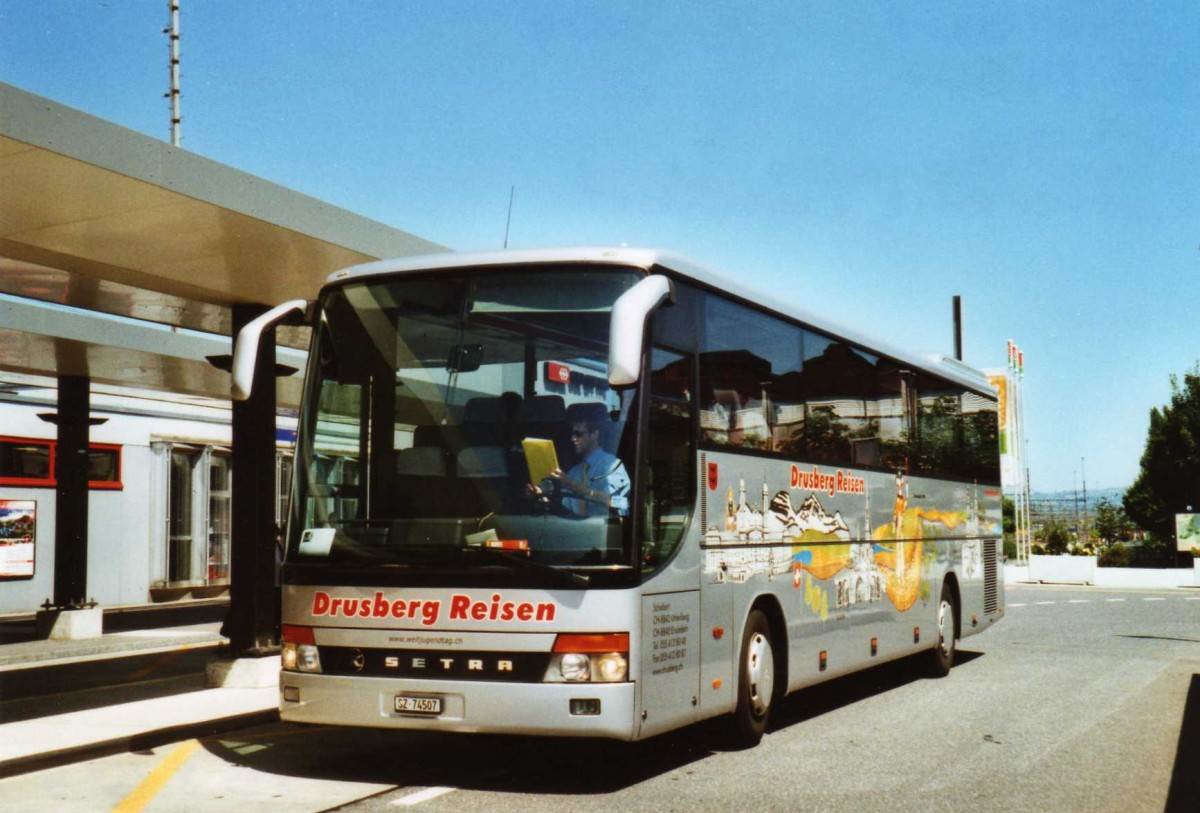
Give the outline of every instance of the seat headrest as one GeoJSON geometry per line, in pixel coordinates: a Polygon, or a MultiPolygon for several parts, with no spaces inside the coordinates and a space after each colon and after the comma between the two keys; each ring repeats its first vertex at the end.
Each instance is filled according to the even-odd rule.
{"type": "Polygon", "coordinates": [[[399,450],[396,454],[396,475],[415,475],[445,477],[447,473],[445,454],[440,447],[425,446],[399,450]]]}
{"type": "Polygon", "coordinates": [[[466,478],[503,477],[508,475],[507,454],[504,448],[500,446],[475,446],[462,449],[457,455],[457,466],[458,476],[466,478]]]}
{"type": "Polygon", "coordinates": [[[525,399],[521,404],[519,416],[520,422],[524,423],[566,421],[566,410],[563,397],[559,395],[541,395],[525,399]]]}

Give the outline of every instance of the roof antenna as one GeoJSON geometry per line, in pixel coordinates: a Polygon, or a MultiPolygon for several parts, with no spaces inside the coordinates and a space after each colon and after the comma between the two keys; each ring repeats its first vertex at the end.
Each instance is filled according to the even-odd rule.
{"type": "Polygon", "coordinates": [[[508,211],[503,248],[507,250],[513,203],[513,199],[515,192],[515,184],[510,189],[510,199],[508,209],[508,211]]]}

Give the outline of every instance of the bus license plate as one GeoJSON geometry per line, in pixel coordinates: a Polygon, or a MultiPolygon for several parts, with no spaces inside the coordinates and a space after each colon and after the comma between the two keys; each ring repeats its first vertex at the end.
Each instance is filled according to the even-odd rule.
{"type": "Polygon", "coordinates": [[[397,695],[394,699],[394,710],[398,713],[425,714],[436,715],[442,713],[442,697],[417,697],[402,695],[397,695]]]}

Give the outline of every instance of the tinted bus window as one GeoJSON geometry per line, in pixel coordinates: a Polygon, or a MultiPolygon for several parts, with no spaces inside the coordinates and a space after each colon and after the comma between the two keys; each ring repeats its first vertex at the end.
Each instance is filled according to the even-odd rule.
{"type": "Polygon", "coordinates": [[[768,451],[785,451],[791,443],[798,390],[796,379],[800,369],[801,333],[799,328],[746,307],[714,296],[709,296],[705,307],[703,352],[700,358],[701,392],[701,438],[707,444],[768,451]]]}
{"type": "Polygon", "coordinates": [[[895,409],[881,398],[878,370],[879,359],[850,345],[807,330],[804,336],[804,365],[800,380],[804,398],[803,422],[794,435],[796,453],[808,459],[840,465],[875,465],[880,458],[881,412],[890,415],[895,409]]]}

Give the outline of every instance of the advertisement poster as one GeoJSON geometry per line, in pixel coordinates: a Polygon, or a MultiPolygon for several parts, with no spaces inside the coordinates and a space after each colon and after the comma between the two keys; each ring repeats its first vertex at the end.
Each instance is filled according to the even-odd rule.
{"type": "Polygon", "coordinates": [[[28,579],[34,576],[36,514],[36,502],[25,500],[0,500],[0,579],[28,579]]]}
{"type": "Polygon", "coordinates": [[[1175,514],[1176,521],[1177,551],[1182,552],[1189,552],[1195,549],[1200,551],[1200,514],[1188,513],[1175,514]]]}

